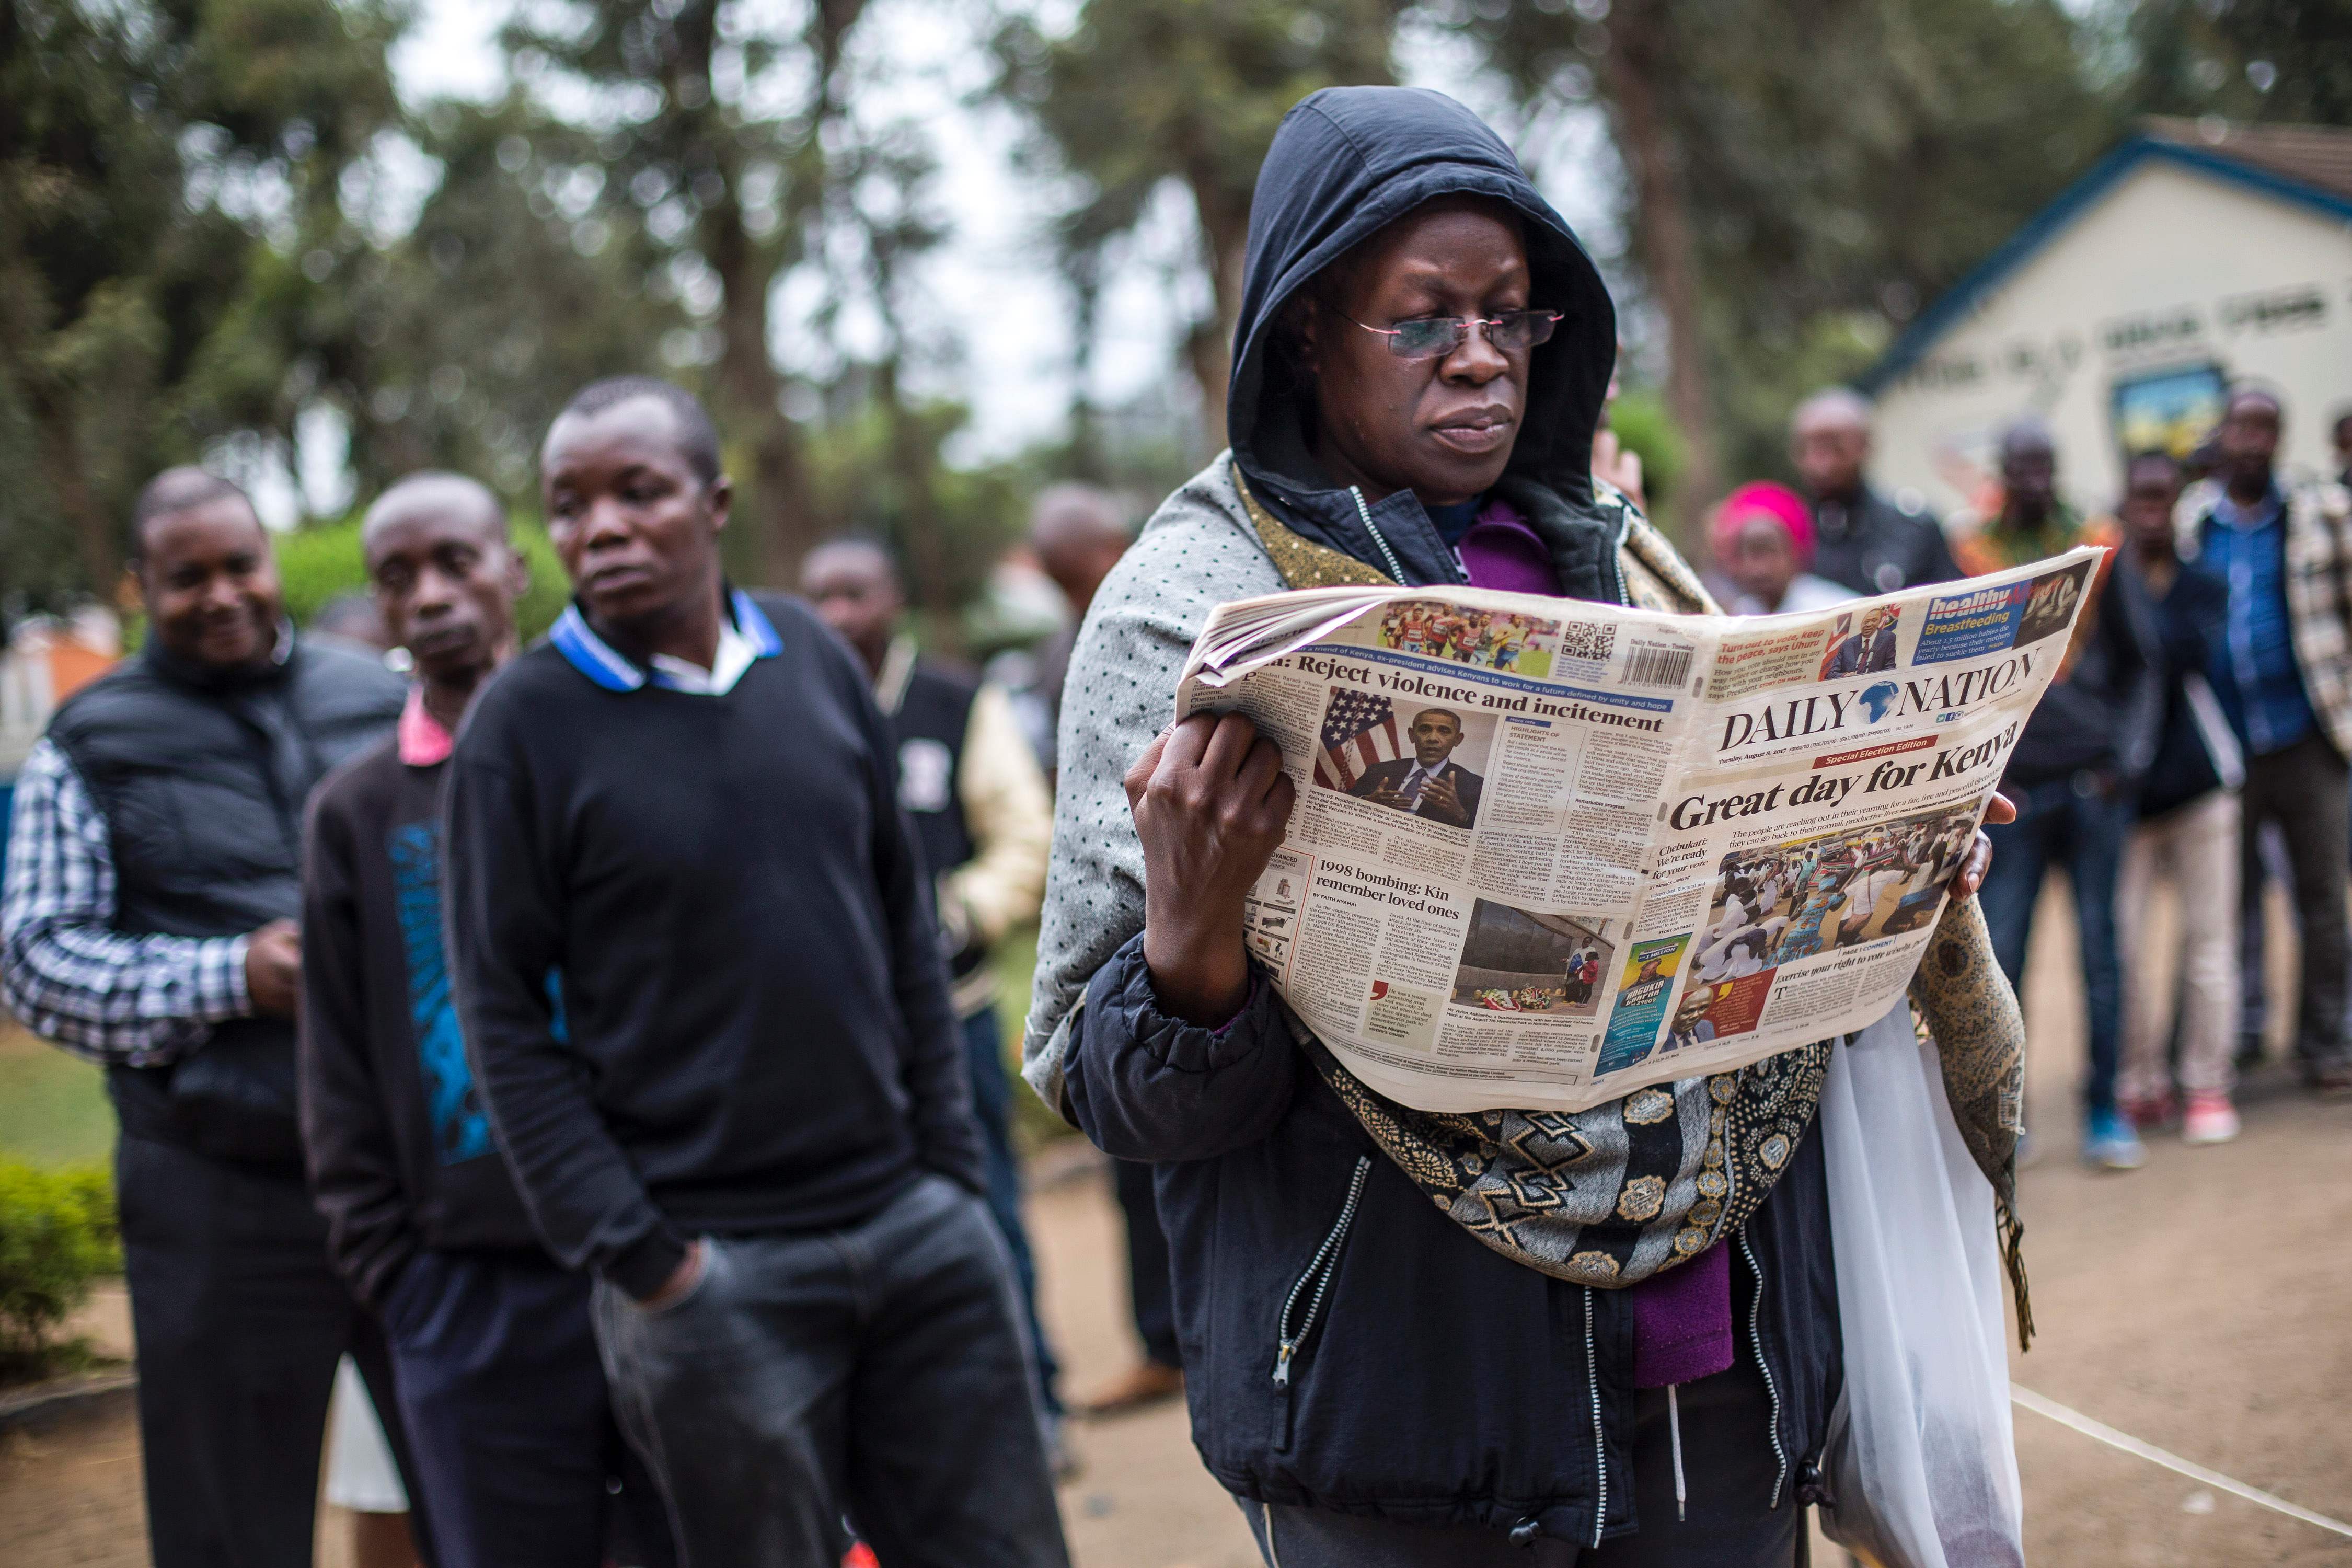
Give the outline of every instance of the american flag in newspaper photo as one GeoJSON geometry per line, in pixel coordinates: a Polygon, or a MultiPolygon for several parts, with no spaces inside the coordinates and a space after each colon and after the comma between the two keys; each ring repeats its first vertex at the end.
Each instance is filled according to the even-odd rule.
{"type": "Polygon", "coordinates": [[[1379,763],[1412,755],[1402,742],[1393,706],[1387,697],[1335,687],[1321,731],[1321,748],[1314,766],[1315,781],[1325,787],[1343,792],[1350,790],[1365,770],[1379,763]]]}

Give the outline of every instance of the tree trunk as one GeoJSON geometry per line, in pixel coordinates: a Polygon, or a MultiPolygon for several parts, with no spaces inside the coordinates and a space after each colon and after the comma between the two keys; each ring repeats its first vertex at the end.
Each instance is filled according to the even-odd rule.
{"type": "Polygon", "coordinates": [[[33,390],[28,399],[37,436],[43,470],[57,505],[74,525],[80,559],[89,591],[102,602],[114,602],[124,564],[122,542],[113,523],[89,486],[69,407],[58,395],[46,390],[33,390]]]}
{"type": "Polygon", "coordinates": [[[1669,337],[1666,403],[1685,444],[1685,462],[1670,500],[1672,529],[1684,541],[1695,539],[1699,516],[1721,489],[1719,446],[1705,363],[1706,349],[1696,245],[1676,146],[1663,116],[1654,83],[1668,65],[1657,0],[1643,5],[1622,5],[1610,23],[1608,49],[1600,61],[1618,143],[1634,189],[1633,245],[1654,296],[1665,317],[1669,337]]]}
{"type": "Polygon", "coordinates": [[[1194,196],[1203,239],[1203,260],[1213,289],[1213,316],[1194,325],[1184,350],[1201,392],[1203,442],[1210,452],[1226,447],[1226,397],[1244,288],[1251,191],[1228,189],[1218,182],[1212,164],[1205,158],[1188,161],[1188,182],[1194,196]]]}

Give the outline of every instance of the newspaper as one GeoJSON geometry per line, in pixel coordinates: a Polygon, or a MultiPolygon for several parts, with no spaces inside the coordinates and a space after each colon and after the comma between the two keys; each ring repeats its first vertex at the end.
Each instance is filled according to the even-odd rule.
{"type": "Polygon", "coordinates": [[[1425,1110],[1580,1110],[1650,1083],[1720,1071],[1877,1021],[1902,997],[2026,718],[2059,668],[2103,552],[2093,547],[2016,570],[1803,614],[1754,618],[1685,616],[1465,588],[1329,587],[1223,605],[1195,643],[1177,693],[1178,713],[1240,710],[1279,744],[1298,795],[1284,840],[1247,902],[1247,942],[1294,1010],[1366,1084],[1425,1110]]]}

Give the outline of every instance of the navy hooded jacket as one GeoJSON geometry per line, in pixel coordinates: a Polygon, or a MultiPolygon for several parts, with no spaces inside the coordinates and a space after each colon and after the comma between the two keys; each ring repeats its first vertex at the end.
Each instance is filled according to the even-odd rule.
{"type": "MultiPolygon", "coordinates": [[[[1155,1162],[1196,1443],[1213,1475],[1237,1496],[1438,1525],[1475,1525],[1585,1544],[1637,1530],[1630,1463],[1635,1420],[1633,1315],[1623,1291],[1594,1290],[1545,1276],[1491,1251],[1445,1216],[1382,1152],[1294,1044],[1268,986],[1221,1031],[1184,1024],[1159,1010],[1137,934],[1094,973],[1064,1066],[1066,1109],[1096,1143],[1117,1156],[1155,1162]]],[[[1523,216],[1536,303],[1567,318],[1532,361],[1526,418],[1499,489],[1531,521],[1570,595],[1623,603],[1622,510],[1593,499],[1589,449],[1614,358],[1615,314],[1591,263],[1497,138],[1462,105],[1426,90],[1362,88],[1318,91],[1293,110],[1274,139],[1257,185],[1229,408],[1233,458],[1259,498],[1301,534],[1370,563],[1398,556],[1409,583],[1458,582],[1455,559],[1410,490],[1370,506],[1376,539],[1347,489],[1333,488],[1308,451],[1298,388],[1272,345],[1282,305],[1325,267],[1376,231],[1435,197],[1469,191],[1508,203],[1523,216]]],[[[1753,1435],[1777,1463],[1776,1507],[1794,1507],[1812,1491],[1839,1374],[1834,1285],[1820,1141],[1808,1137],[1735,1247],[1734,1307],[1741,1362],[1764,1367],[1773,1415],[1753,1435]]]]}

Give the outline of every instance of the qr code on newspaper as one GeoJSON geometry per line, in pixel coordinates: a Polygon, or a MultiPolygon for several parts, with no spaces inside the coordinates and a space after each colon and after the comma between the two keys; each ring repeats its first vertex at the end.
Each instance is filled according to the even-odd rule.
{"type": "Polygon", "coordinates": [[[1606,661],[1613,656],[1617,626],[1612,623],[1568,621],[1563,623],[1560,634],[1559,657],[1566,659],[1606,661]]]}

